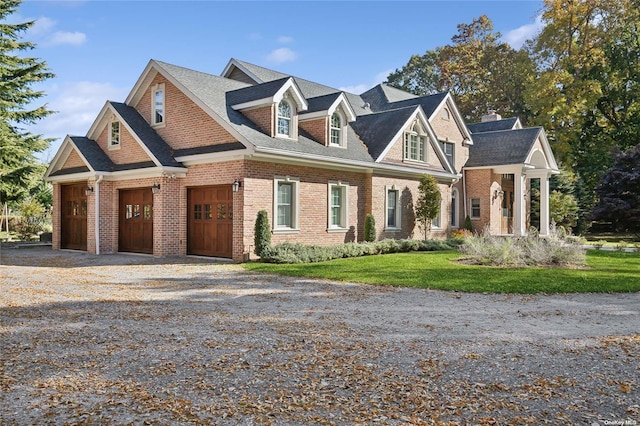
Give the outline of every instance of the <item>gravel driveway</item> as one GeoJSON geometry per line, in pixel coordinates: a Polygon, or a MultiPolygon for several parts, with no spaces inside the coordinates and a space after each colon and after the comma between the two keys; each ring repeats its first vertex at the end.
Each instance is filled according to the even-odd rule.
{"type": "Polygon", "coordinates": [[[0,425],[61,424],[209,424],[232,425],[275,424],[618,424],[637,425],[640,421],[640,293],[524,296],[475,294],[381,287],[262,275],[245,271],[241,266],[195,258],[171,260],[129,255],[94,256],[75,252],[54,252],[47,248],[1,249],[0,333],[0,425]]]}

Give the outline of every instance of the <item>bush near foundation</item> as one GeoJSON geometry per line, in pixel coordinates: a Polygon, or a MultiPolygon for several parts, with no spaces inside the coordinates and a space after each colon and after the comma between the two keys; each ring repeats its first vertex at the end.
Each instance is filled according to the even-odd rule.
{"type": "Polygon", "coordinates": [[[297,243],[285,242],[265,249],[262,254],[261,261],[269,263],[312,263],[344,258],[414,251],[428,251],[451,250],[456,248],[458,243],[454,241],[432,240],[404,240],[387,239],[374,242],[348,243],[332,246],[325,246],[305,245],[297,243]]]}

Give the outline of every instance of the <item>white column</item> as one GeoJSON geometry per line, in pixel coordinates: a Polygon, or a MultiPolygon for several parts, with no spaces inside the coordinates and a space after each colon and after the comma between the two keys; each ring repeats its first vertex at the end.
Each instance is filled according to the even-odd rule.
{"type": "Polygon", "coordinates": [[[549,179],[548,175],[540,176],[540,235],[548,235],[549,233],[550,218],[549,213],[549,179]]]}
{"type": "Polygon", "coordinates": [[[526,189],[525,180],[525,176],[521,171],[514,174],[514,206],[513,231],[515,236],[522,236],[526,235],[526,223],[525,219],[526,207],[524,194],[526,189]]]}

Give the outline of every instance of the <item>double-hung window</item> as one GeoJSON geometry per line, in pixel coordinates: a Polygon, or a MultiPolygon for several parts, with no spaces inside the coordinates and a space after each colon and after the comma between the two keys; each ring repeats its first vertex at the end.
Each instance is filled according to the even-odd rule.
{"type": "Polygon", "coordinates": [[[274,182],[274,232],[281,231],[294,230],[298,230],[298,212],[299,198],[298,194],[299,180],[288,177],[276,178],[274,182]]]}
{"type": "Polygon", "coordinates": [[[481,212],[480,205],[480,198],[471,198],[470,201],[470,218],[473,219],[479,219],[480,217],[481,212]]]}
{"type": "Polygon", "coordinates": [[[293,111],[291,106],[289,102],[283,99],[278,105],[277,110],[277,135],[279,136],[292,137],[292,125],[293,111]]]}
{"type": "Polygon", "coordinates": [[[426,148],[427,136],[421,124],[417,121],[412,125],[411,129],[404,134],[404,160],[426,162],[426,148]]]}
{"type": "Polygon", "coordinates": [[[454,144],[449,142],[439,141],[439,144],[446,158],[449,163],[454,169],[455,171],[455,165],[454,160],[455,162],[454,149],[454,144]]]}
{"type": "Polygon", "coordinates": [[[152,91],[152,125],[158,125],[165,124],[166,117],[165,114],[165,95],[164,84],[159,84],[152,91]]]}
{"type": "Polygon", "coordinates": [[[342,133],[343,122],[342,118],[340,114],[336,112],[331,116],[330,121],[330,145],[339,146],[343,146],[343,131],[342,133]]]}
{"type": "Polygon", "coordinates": [[[328,186],[329,199],[328,202],[328,226],[329,230],[334,229],[344,230],[348,228],[348,185],[341,182],[330,182],[328,186]]]}
{"type": "Polygon", "coordinates": [[[401,228],[400,217],[400,202],[399,191],[392,187],[386,189],[386,212],[385,229],[397,229],[401,228]]]}

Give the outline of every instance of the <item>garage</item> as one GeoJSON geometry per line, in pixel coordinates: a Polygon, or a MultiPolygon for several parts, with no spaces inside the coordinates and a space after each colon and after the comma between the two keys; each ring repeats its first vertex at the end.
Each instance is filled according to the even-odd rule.
{"type": "Polygon", "coordinates": [[[119,190],[119,221],[118,244],[118,251],[123,252],[129,252],[153,254],[153,196],[151,188],[140,188],[142,189],[124,190],[119,190]]]}
{"type": "Polygon", "coordinates": [[[87,211],[86,182],[81,184],[63,185],[61,187],[62,206],[61,211],[61,248],[68,249],[87,250],[87,211]]]}
{"type": "Polygon", "coordinates": [[[187,250],[188,254],[232,258],[233,218],[233,204],[232,189],[230,185],[188,188],[188,239],[187,250]]]}

